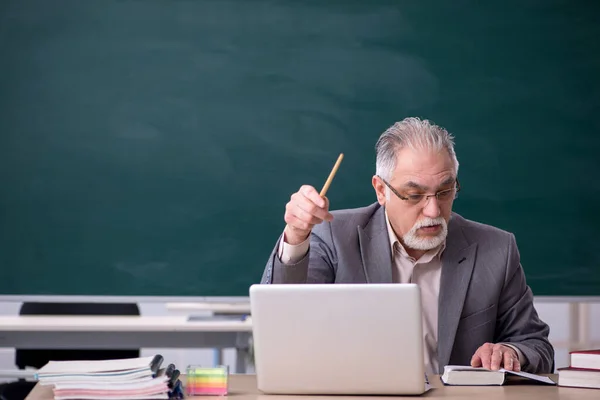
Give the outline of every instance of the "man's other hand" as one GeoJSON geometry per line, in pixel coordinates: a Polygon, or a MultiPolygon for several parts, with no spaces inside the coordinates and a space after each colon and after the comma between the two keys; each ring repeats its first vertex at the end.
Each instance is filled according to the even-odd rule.
{"type": "Polygon", "coordinates": [[[471,360],[471,367],[481,367],[492,370],[497,370],[501,368],[513,371],[520,371],[521,368],[518,355],[516,351],[510,347],[501,344],[485,343],[477,349],[471,360]]]}

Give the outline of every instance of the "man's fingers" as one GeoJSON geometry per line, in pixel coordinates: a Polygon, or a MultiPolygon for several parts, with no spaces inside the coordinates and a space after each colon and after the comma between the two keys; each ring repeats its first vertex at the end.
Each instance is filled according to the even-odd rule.
{"type": "MultiPolygon", "coordinates": [[[[315,215],[310,211],[306,210],[302,207],[300,206],[296,206],[292,211],[292,212],[298,219],[307,223],[311,225],[311,227],[322,222],[324,220],[323,219],[315,215]]],[[[315,214],[317,214],[316,211],[315,214]]],[[[311,207],[306,207],[309,208],[311,207]]]]}
{"type": "Polygon", "coordinates": [[[515,367],[514,360],[515,362],[514,356],[512,351],[505,351],[503,355],[503,368],[510,371],[514,370],[514,365],[515,367]]]}
{"type": "Polygon", "coordinates": [[[323,197],[321,197],[314,187],[307,185],[305,185],[301,187],[300,192],[302,194],[308,199],[310,200],[319,207],[322,208],[326,208],[324,207],[328,204],[327,203],[323,197]]]}
{"type": "Polygon", "coordinates": [[[309,233],[313,226],[313,225],[305,221],[300,219],[292,213],[286,212],[284,219],[288,226],[289,226],[301,236],[306,236],[308,231],[309,233]]]}
{"type": "Polygon", "coordinates": [[[479,357],[481,358],[482,367],[488,369],[492,368],[491,367],[491,363],[492,351],[493,348],[491,344],[487,343],[483,345],[478,349],[477,353],[479,353],[479,357]]]}
{"type": "Polygon", "coordinates": [[[479,356],[477,352],[473,355],[473,356],[470,363],[472,367],[481,367],[482,365],[482,361],[480,356],[479,356]]]}
{"type": "Polygon", "coordinates": [[[286,223],[294,228],[305,231],[312,230],[313,226],[322,222],[324,219],[329,220],[331,219],[331,215],[315,205],[305,198],[295,198],[286,205],[286,212],[284,218],[286,223]]]}
{"type": "MultiPolygon", "coordinates": [[[[310,217],[315,217],[319,220],[312,223],[319,223],[325,220],[330,220],[331,215],[326,209],[319,206],[313,202],[308,198],[300,196],[297,200],[297,207],[307,214],[307,218],[310,217]]],[[[302,215],[296,215],[302,219],[302,215]]]]}
{"type": "Polygon", "coordinates": [[[503,360],[503,354],[504,354],[503,350],[501,346],[496,347],[495,345],[493,351],[491,358],[491,365],[490,369],[493,370],[498,370],[500,367],[500,365],[503,360]]]}
{"type": "Polygon", "coordinates": [[[284,215],[284,219],[288,226],[285,238],[286,242],[292,244],[299,244],[309,235],[314,225],[319,224],[325,220],[328,221],[334,220],[332,214],[328,212],[329,203],[328,199],[320,196],[317,192],[315,188],[309,185],[303,185],[300,190],[292,195],[289,202],[286,205],[286,210],[284,215]]]}
{"type": "Polygon", "coordinates": [[[324,199],[326,203],[324,209],[328,211],[329,213],[329,200],[326,196],[322,198],[324,199]]]}
{"type": "Polygon", "coordinates": [[[521,370],[521,368],[520,363],[518,359],[515,359],[513,362],[513,371],[520,372],[521,370]]]}
{"type": "Polygon", "coordinates": [[[510,347],[499,344],[486,343],[478,348],[471,360],[471,367],[477,367],[481,366],[484,368],[492,370],[497,370],[502,367],[508,370],[519,371],[521,367],[515,351],[510,347]]]}
{"type": "Polygon", "coordinates": [[[508,370],[516,371],[520,371],[520,364],[517,352],[511,347],[505,346],[503,345],[504,352],[503,363],[504,368],[508,370]]]}

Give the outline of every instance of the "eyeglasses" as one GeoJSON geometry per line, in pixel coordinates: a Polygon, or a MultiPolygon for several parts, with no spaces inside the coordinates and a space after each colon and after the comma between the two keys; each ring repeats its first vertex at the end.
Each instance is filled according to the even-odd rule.
{"type": "Polygon", "coordinates": [[[460,185],[457,177],[456,180],[456,186],[451,188],[439,191],[434,194],[410,194],[406,196],[401,195],[398,191],[391,186],[388,182],[379,176],[378,176],[393,193],[400,199],[405,201],[409,204],[413,205],[417,205],[423,201],[424,198],[427,202],[431,197],[436,197],[437,201],[441,203],[447,202],[455,198],[455,194],[460,191],[460,185]]]}

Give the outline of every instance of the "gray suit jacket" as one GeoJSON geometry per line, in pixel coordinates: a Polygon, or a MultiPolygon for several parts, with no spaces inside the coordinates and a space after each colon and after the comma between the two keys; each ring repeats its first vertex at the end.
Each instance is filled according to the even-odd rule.
{"type": "MultiPolygon", "coordinates": [[[[486,342],[507,342],[519,348],[527,360],[521,370],[534,373],[551,373],[554,369],[554,349],[548,340],[549,328],[538,316],[533,304],[533,295],[526,283],[514,235],[496,228],[468,220],[453,212],[449,224],[445,250],[442,255],[442,269],[439,294],[438,341],[439,373],[448,364],[468,365],[477,348],[486,342]]],[[[310,236],[310,251],[299,263],[283,265],[277,255],[278,241],[266,266],[261,283],[392,283],[392,259],[383,206],[376,203],[364,208],[333,211],[334,219],[315,226],[310,236]]]]}

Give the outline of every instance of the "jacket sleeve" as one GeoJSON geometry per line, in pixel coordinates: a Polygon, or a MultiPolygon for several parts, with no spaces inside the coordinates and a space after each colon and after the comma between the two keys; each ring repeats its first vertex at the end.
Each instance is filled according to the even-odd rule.
{"type": "Polygon", "coordinates": [[[280,236],[271,253],[262,276],[261,283],[266,284],[307,283],[333,283],[335,280],[335,271],[337,267],[337,259],[334,249],[331,231],[331,226],[329,222],[324,222],[314,227],[310,237],[310,243],[308,252],[298,263],[288,264],[282,263],[278,255],[279,243],[283,238],[283,235],[280,236]]]}
{"type": "Polygon", "coordinates": [[[500,299],[498,317],[495,334],[497,342],[505,342],[513,345],[519,349],[526,358],[526,364],[521,366],[521,370],[532,373],[554,373],[554,349],[548,339],[549,331],[549,326],[540,319],[534,307],[532,291],[526,283],[525,275],[520,262],[520,257],[514,237],[511,233],[507,261],[506,276],[500,299]]]}

